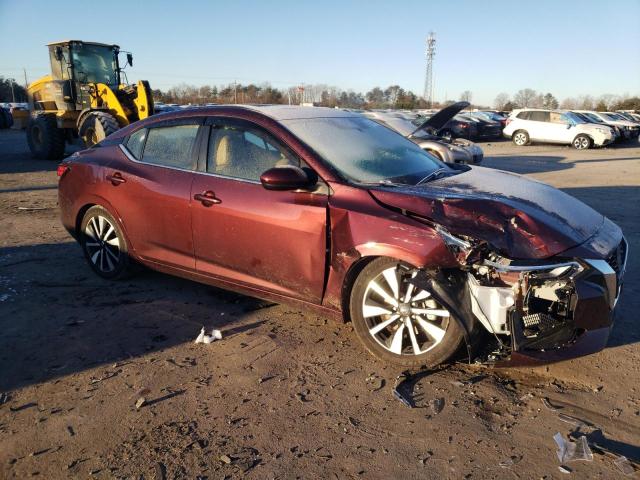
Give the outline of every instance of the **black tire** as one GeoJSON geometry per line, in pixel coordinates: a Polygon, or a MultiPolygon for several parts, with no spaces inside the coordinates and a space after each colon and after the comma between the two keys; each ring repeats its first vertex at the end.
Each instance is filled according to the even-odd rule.
{"type": "Polygon", "coordinates": [[[573,147],[578,150],[585,150],[589,149],[593,146],[593,142],[589,135],[581,134],[576,136],[572,142],[573,147]]]}
{"type": "Polygon", "coordinates": [[[85,115],[82,120],[79,127],[79,135],[82,139],[86,147],[88,148],[101,141],[119,129],[119,125],[115,117],[108,112],[94,111],[85,115]]]}
{"type": "MultiPolygon", "coordinates": [[[[460,348],[464,337],[462,328],[459,322],[453,315],[452,309],[430,292],[426,292],[429,296],[421,300],[400,304],[393,314],[372,315],[370,311],[365,319],[364,307],[371,308],[371,288],[372,282],[391,269],[397,269],[396,279],[400,279],[398,283],[399,298],[403,293],[403,285],[408,286],[407,280],[415,269],[394,259],[382,257],[372,261],[363,268],[353,284],[349,301],[349,312],[356,334],[367,350],[383,362],[405,368],[418,368],[424,366],[435,366],[448,360],[460,348]],[[432,316],[432,327],[437,324],[440,340],[437,340],[419,326],[427,319],[422,315],[422,320],[414,319],[412,308],[437,312],[448,312],[446,317],[439,313],[437,317],[432,316]],[[393,345],[398,333],[400,337],[400,354],[393,353],[393,345]],[[389,326],[379,330],[375,334],[371,331],[384,324],[389,326]],[[419,354],[416,353],[412,338],[417,340],[419,354]],[[403,309],[410,310],[401,315],[403,309]],[[413,334],[408,330],[409,326],[413,329],[413,334]],[[399,315],[397,321],[392,318],[399,315]]],[[[385,288],[388,294],[393,295],[393,289],[385,288]]],[[[419,296],[425,291],[419,291],[419,296]]]]}
{"type": "Polygon", "coordinates": [[[524,146],[529,144],[530,142],[530,138],[528,133],[524,130],[518,130],[512,134],[512,140],[515,145],[520,146],[524,146]]]}
{"type": "Polygon", "coordinates": [[[8,113],[5,109],[0,107],[0,129],[5,129],[10,128],[8,113]]]}
{"type": "Polygon", "coordinates": [[[37,114],[35,118],[31,118],[27,127],[27,141],[33,157],[40,159],[58,160],[63,158],[65,150],[65,133],[63,129],[59,129],[56,122],[55,115],[47,114],[37,114]]]}
{"type": "Polygon", "coordinates": [[[132,262],[128,254],[128,247],[124,234],[111,214],[101,206],[93,206],[87,210],[81,222],[78,237],[88,264],[96,274],[103,278],[111,280],[117,280],[128,278],[132,272],[132,262]]]}

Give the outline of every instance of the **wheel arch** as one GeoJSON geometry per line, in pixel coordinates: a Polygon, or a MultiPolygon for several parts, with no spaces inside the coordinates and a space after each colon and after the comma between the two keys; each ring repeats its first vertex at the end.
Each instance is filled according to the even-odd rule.
{"type": "Polygon", "coordinates": [[[369,245],[366,244],[355,247],[358,257],[351,264],[343,277],[341,292],[341,308],[344,322],[350,322],[349,306],[349,302],[353,285],[361,271],[371,262],[379,258],[388,258],[392,260],[408,264],[418,268],[424,267],[426,263],[426,258],[408,250],[401,249],[395,246],[381,244],[369,245]]]}
{"type": "Polygon", "coordinates": [[[77,210],[74,225],[76,239],[80,239],[80,227],[85,214],[91,208],[95,206],[99,206],[105,209],[114,219],[117,223],[125,238],[124,239],[127,245],[129,255],[135,256],[135,248],[130,241],[125,225],[117,211],[105,198],[92,196],[91,198],[86,199],[77,210]]]}

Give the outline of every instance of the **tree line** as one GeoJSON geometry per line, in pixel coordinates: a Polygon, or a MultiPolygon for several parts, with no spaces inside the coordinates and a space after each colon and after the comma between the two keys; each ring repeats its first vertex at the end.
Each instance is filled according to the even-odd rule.
{"type": "Polygon", "coordinates": [[[518,90],[512,97],[508,94],[503,92],[497,95],[494,101],[494,109],[509,111],[518,108],[572,109],[604,111],[627,110],[640,110],[640,97],[636,96],[605,94],[598,97],[594,97],[590,95],[583,95],[565,98],[561,102],[551,93],[542,93],[529,88],[518,90]]]}
{"type": "MultiPolygon", "coordinates": [[[[395,84],[385,88],[375,87],[365,93],[357,92],[323,84],[309,84],[277,89],[268,83],[258,84],[243,84],[234,82],[226,85],[200,86],[181,84],[165,90],[155,89],[153,93],[155,100],[166,103],[189,104],[221,104],[238,103],[291,104],[312,103],[319,106],[364,109],[377,109],[386,108],[409,109],[441,108],[456,101],[434,102],[431,106],[425,99],[395,84]]],[[[604,94],[598,97],[587,95],[565,98],[561,102],[550,92],[544,93],[528,88],[517,91],[513,96],[503,92],[497,95],[493,104],[494,109],[508,111],[518,108],[528,107],[553,109],[558,108],[608,111],[613,110],[640,110],[640,97],[636,96],[604,94]]],[[[0,77],[0,102],[27,102],[26,89],[12,78],[0,77]]],[[[460,94],[459,100],[472,102],[473,95],[471,91],[467,90],[460,94]]],[[[487,109],[486,105],[472,105],[474,107],[487,109]]]]}

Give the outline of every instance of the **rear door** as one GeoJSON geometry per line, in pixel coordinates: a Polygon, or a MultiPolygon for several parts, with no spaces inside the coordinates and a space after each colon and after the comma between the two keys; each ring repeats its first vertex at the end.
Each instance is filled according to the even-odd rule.
{"type": "Polygon", "coordinates": [[[531,139],[543,141],[551,141],[551,134],[549,126],[549,112],[543,111],[531,110],[529,114],[527,130],[531,139]]]}
{"type": "Polygon", "coordinates": [[[202,143],[201,168],[195,175],[192,190],[193,207],[192,212],[194,248],[198,272],[239,284],[320,304],[323,291],[327,242],[327,187],[321,182],[314,191],[270,191],[263,188],[260,182],[260,174],[272,167],[289,164],[305,167],[299,158],[267,131],[248,121],[215,117],[208,122],[210,131],[208,141],[202,143]]]}
{"type": "Polygon", "coordinates": [[[154,124],[151,128],[138,129],[121,146],[122,157],[108,166],[106,179],[111,185],[113,192],[109,199],[121,218],[132,248],[142,259],[194,271],[195,265],[191,227],[191,186],[197,162],[196,140],[204,118],[188,118],[154,124]]]}

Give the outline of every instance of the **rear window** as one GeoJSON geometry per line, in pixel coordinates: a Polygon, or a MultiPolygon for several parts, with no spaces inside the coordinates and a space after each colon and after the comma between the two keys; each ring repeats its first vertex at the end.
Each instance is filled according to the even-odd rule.
{"type": "Polygon", "coordinates": [[[529,111],[522,111],[524,112],[520,112],[517,116],[518,119],[528,120],[531,112],[529,111]]]}
{"type": "Polygon", "coordinates": [[[194,145],[199,126],[197,125],[178,125],[176,126],[152,128],[148,130],[147,138],[142,159],[146,163],[184,169],[195,170],[195,164],[192,153],[192,149],[194,145]]]}
{"type": "Polygon", "coordinates": [[[135,132],[129,137],[127,141],[126,146],[130,153],[138,160],[142,158],[142,154],[146,137],[147,130],[143,128],[135,132]]]}

